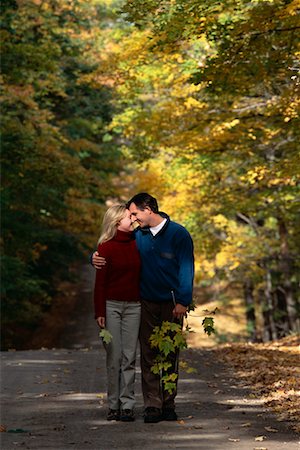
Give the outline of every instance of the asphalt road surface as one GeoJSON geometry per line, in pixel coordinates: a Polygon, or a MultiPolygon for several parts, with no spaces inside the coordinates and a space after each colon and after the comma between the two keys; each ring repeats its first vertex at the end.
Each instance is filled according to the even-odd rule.
{"type": "Polygon", "coordinates": [[[108,450],[112,449],[129,450],[179,449],[220,450],[300,450],[299,437],[289,429],[287,424],[277,421],[248,390],[242,387],[229,369],[214,360],[213,351],[208,349],[189,349],[182,353],[181,359],[196,370],[190,374],[181,370],[177,403],[177,411],[179,418],[177,422],[161,422],[157,424],[143,424],[143,407],[140,383],[140,370],[137,366],[136,391],[137,395],[136,422],[107,422],[105,353],[98,336],[98,331],[93,318],[92,304],[93,272],[88,266],[83,271],[83,282],[78,303],[72,315],[66,319],[66,325],[56,348],[9,352],[2,352],[1,389],[1,425],[5,431],[1,433],[1,450],[29,449],[34,450],[108,450]]]}

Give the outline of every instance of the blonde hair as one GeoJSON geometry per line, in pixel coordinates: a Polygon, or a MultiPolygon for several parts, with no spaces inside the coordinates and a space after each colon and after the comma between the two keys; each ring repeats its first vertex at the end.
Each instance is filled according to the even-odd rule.
{"type": "Polygon", "coordinates": [[[98,245],[112,239],[116,234],[117,230],[120,220],[124,218],[127,209],[124,204],[115,204],[110,207],[106,212],[103,218],[101,233],[100,237],[98,241],[98,245]]]}

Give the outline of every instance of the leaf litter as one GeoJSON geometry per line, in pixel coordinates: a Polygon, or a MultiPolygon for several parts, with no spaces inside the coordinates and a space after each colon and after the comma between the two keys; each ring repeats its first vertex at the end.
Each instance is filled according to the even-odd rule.
{"type": "MultiPolygon", "coordinates": [[[[225,344],[216,348],[216,353],[218,358],[234,368],[237,375],[243,385],[251,389],[253,397],[260,397],[266,406],[271,408],[275,413],[279,421],[287,421],[295,432],[300,432],[300,379],[299,350],[300,338],[296,336],[290,336],[280,340],[267,343],[249,343],[225,344]]],[[[269,426],[265,427],[266,431],[274,433],[279,432],[276,428],[269,426]]]]}

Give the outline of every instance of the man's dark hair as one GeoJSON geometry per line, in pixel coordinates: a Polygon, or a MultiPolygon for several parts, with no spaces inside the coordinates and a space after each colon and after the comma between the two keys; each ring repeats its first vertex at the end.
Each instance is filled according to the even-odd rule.
{"type": "Polygon", "coordinates": [[[127,208],[129,208],[132,203],[135,203],[138,209],[143,210],[147,207],[153,211],[154,213],[158,213],[159,210],[157,200],[149,194],[147,193],[139,193],[132,197],[126,204],[127,208]]]}

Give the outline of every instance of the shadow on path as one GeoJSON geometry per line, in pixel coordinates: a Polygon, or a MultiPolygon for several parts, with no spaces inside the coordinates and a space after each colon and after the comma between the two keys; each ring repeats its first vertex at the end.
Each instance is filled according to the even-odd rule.
{"type": "Polygon", "coordinates": [[[92,302],[92,284],[93,274],[87,266],[82,273],[85,280],[76,310],[66,320],[66,327],[56,349],[46,350],[33,350],[2,353],[2,368],[1,387],[2,395],[1,422],[8,431],[1,434],[1,450],[11,450],[19,448],[34,450],[66,450],[70,449],[83,450],[176,449],[225,450],[229,449],[248,450],[256,449],[279,450],[299,450],[296,435],[283,423],[276,422],[275,418],[263,409],[258,399],[251,398],[248,391],[240,386],[226,367],[215,361],[213,350],[197,350],[189,349],[182,353],[182,358],[197,371],[190,374],[181,371],[177,401],[178,422],[161,422],[157,424],[144,424],[142,414],[143,408],[140,384],[140,371],[138,366],[136,387],[137,397],[136,421],[132,423],[106,422],[106,384],[105,355],[93,317],[92,302]]]}

